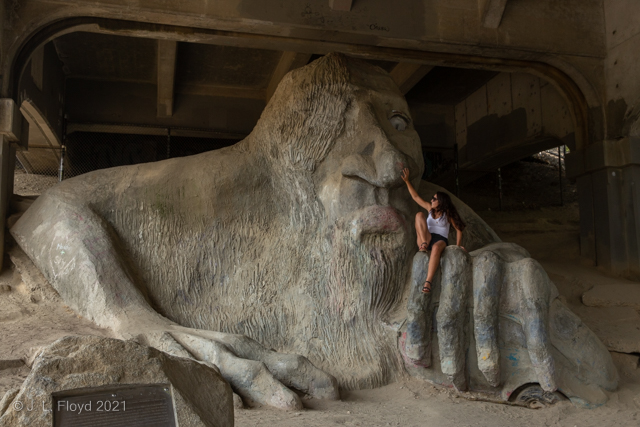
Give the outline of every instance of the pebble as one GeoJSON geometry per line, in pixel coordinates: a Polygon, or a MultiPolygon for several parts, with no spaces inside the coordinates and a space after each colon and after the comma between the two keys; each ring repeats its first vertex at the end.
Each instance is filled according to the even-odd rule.
{"type": "Polygon", "coordinates": [[[1,284],[3,285],[0,285],[0,292],[11,292],[12,289],[10,285],[5,284],[1,284]]]}

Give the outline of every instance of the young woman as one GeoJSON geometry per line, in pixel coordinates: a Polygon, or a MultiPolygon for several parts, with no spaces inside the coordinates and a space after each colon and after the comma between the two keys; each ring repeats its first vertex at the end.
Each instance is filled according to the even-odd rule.
{"type": "Polygon", "coordinates": [[[415,221],[419,251],[431,251],[428,268],[427,277],[421,292],[427,293],[431,291],[432,280],[439,265],[442,252],[448,244],[448,235],[450,225],[454,227],[457,233],[456,244],[464,249],[461,245],[463,231],[466,225],[461,219],[448,194],[438,191],[429,202],[422,199],[409,181],[409,168],[404,168],[401,177],[406,184],[412,198],[429,213],[426,217],[423,211],[416,214],[415,221]]]}

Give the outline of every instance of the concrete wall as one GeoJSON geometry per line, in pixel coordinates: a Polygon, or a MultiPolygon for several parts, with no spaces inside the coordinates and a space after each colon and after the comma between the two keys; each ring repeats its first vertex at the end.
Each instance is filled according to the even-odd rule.
{"type": "Polygon", "coordinates": [[[606,139],[613,139],[629,136],[640,137],[640,77],[640,23],[640,2],[633,0],[605,0],[606,35],[607,55],[605,62],[606,84],[605,90],[606,98],[606,139]]]}
{"type": "Polygon", "coordinates": [[[640,79],[636,76],[640,75],[640,3],[633,0],[604,0],[605,34],[607,53],[603,66],[605,81],[602,93],[604,118],[602,139],[593,141],[591,145],[568,158],[567,173],[577,177],[581,218],[581,253],[595,260],[597,264],[616,274],[640,280],[640,194],[635,183],[640,183],[640,79]]]}
{"type": "MultiPolygon", "coordinates": [[[[17,102],[19,106],[25,100],[30,100],[38,109],[58,139],[62,138],[64,115],[65,76],[63,70],[63,65],[59,60],[52,42],[50,42],[34,52],[21,81],[17,102]]],[[[36,136],[37,131],[30,126],[30,137],[36,136]]]]}
{"type": "Polygon", "coordinates": [[[575,149],[573,120],[565,101],[551,84],[531,74],[517,73],[501,73],[460,103],[455,106],[456,139],[459,149],[460,169],[492,170],[547,148],[563,144],[575,149]]]}

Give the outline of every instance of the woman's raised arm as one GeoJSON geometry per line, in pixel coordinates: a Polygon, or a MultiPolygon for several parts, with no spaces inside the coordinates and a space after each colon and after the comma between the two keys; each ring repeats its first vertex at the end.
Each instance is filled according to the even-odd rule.
{"type": "Polygon", "coordinates": [[[404,168],[402,172],[401,177],[407,186],[408,189],[411,196],[415,202],[428,211],[432,210],[431,209],[431,203],[424,200],[420,197],[408,178],[410,174],[408,168],[404,168]]]}

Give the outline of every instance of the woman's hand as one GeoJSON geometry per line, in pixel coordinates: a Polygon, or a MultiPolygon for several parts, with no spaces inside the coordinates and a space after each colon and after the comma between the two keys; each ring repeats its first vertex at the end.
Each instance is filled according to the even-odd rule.
{"type": "Polygon", "coordinates": [[[410,182],[409,181],[409,170],[408,168],[404,168],[402,171],[401,176],[402,180],[406,183],[410,182]]]}
{"type": "Polygon", "coordinates": [[[420,206],[429,211],[431,210],[431,204],[423,200],[419,195],[409,180],[410,172],[408,168],[403,168],[401,175],[402,180],[404,181],[413,200],[417,202],[420,206]]]}

